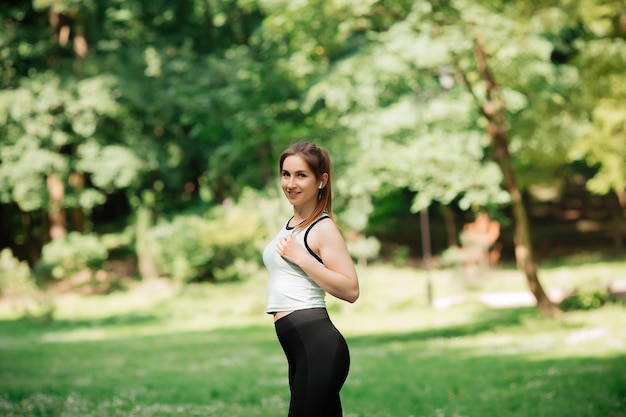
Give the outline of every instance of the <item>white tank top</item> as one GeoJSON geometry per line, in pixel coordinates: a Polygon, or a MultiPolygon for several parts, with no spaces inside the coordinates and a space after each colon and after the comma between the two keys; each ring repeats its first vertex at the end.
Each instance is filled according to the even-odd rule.
{"type": "Polygon", "coordinates": [[[281,311],[289,311],[320,307],[325,307],[325,291],[298,266],[282,258],[276,251],[276,245],[279,239],[292,233],[296,239],[319,263],[323,262],[308,246],[306,238],[311,228],[322,219],[330,217],[326,214],[323,214],[305,229],[294,231],[295,227],[289,227],[290,218],[273,240],[265,248],[263,254],[263,260],[268,272],[268,301],[266,312],[270,314],[281,311]]]}

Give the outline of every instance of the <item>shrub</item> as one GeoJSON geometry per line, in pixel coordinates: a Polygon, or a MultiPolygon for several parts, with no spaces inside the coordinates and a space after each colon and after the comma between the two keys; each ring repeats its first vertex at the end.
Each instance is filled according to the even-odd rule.
{"type": "Polygon", "coordinates": [[[27,263],[14,257],[11,249],[7,248],[0,250],[0,296],[30,295],[35,290],[35,282],[27,263]]]}
{"type": "Polygon", "coordinates": [[[441,266],[446,267],[455,267],[462,264],[463,260],[461,252],[461,248],[457,246],[451,246],[446,249],[441,253],[440,260],[441,266]]]}
{"type": "Polygon", "coordinates": [[[380,251],[381,245],[380,241],[376,238],[372,236],[367,237],[359,236],[356,239],[348,241],[347,244],[350,253],[353,258],[357,259],[358,263],[362,265],[366,264],[368,260],[376,259],[378,256],[380,251]]]}
{"type": "Polygon", "coordinates": [[[399,266],[403,266],[407,265],[410,257],[410,248],[405,245],[399,245],[392,251],[392,260],[394,265],[399,266]]]}
{"type": "Polygon", "coordinates": [[[88,270],[92,271],[102,269],[104,261],[108,258],[108,252],[106,247],[97,236],[88,234],[83,234],[76,232],[71,232],[63,238],[54,240],[45,245],[42,250],[42,257],[35,267],[37,274],[58,279],[70,277],[81,271],[88,270]]]}
{"type": "Polygon", "coordinates": [[[202,248],[200,242],[200,238],[204,232],[206,220],[199,216],[180,215],[169,222],[163,222],[149,230],[148,237],[151,252],[161,274],[166,275],[177,281],[189,282],[206,275],[205,267],[209,265],[212,253],[202,248]]]}
{"type": "Polygon", "coordinates": [[[258,244],[266,235],[257,215],[252,211],[236,206],[219,206],[212,209],[206,216],[194,215],[181,215],[168,222],[162,223],[149,230],[150,249],[161,273],[169,276],[175,280],[184,282],[201,281],[224,281],[243,280],[258,270],[261,257],[258,244]]]}
{"type": "Polygon", "coordinates": [[[38,324],[46,325],[52,322],[55,309],[54,304],[48,295],[37,287],[35,279],[27,263],[14,257],[10,249],[6,248],[0,251],[0,296],[5,297],[9,300],[9,306],[13,314],[19,317],[26,318],[38,324]]]}
{"type": "Polygon", "coordinates": [[[559,305],[559,308],[564,311],[583,310],[590,310],[599,308],[611,301],[610,291],[606,290],[603,291],[599,290],[592,290],[594,291],[578,292],[563,299],[559,305]]]}

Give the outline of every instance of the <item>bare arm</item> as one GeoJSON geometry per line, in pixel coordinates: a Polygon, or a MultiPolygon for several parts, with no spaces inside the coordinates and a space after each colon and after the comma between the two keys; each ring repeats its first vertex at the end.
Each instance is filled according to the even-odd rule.
{"type": "Polygon", "coordinates": [[[308,237],[308,243],[312,250],[320,256],[324,263],[323,265],[311,256],[291,235],[278,241],[277,250],[280,255],[289,261],[296,264],[322,288],[331,295],[351,303],[355,302],[359,296],[359,284],[357,274],[344,240],[334,222],[329,219],[318,223],[310,231],[308,237]]]}

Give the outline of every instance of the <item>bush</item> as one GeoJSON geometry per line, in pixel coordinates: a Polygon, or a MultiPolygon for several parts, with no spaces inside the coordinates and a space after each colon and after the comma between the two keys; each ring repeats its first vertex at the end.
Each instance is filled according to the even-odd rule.
{"type": "Polygon", "coordinates": [[[356,239],[348,241],[347,244],[350,253],[353,258],[357,259],[358,263],[362,265],[366,264],[368,260],[376,259],[380,252],[381,244],[379,240],[372,236],[368,237],[362,236],[358,236],[356,239]]]}
{"type": "Polygon", "coordinates": [[[611,296],[610,291],[606,290],[603,291],[599,290],[592,290],[594,291],[578,292],[563,299],[559,305],[559,308],[564,311],[583,310],[590,310],[599,308],[611,301],[611,296]]]}
{"type": "Polygon", "coordinates": [[[10,249],[6,248],[0,251],[0,296],[8,299],[12,313],[18,317],[27,318],[35,323],[45,325],[52,322],[55,308],[54,304],[48,295],[38,288],[34,277],[27,263],[14,257],[10,249]]]}
{"type": "Polygon", "coordinates": [[[27,263],[14,257],[11,249],[5,248],[0,253],[0,296],[8,296],[29,295],[35,290],[35,282],[27,263]]]}
{"type": "Polygon", "coordinates": [[[202,281],[227,281],[244,280],[259,269],[261,256],[258,243],[265,238],[265,233],[258,217],[252,211],[236,206],[219,206],[212,209],[206,216],[194,215],[181,215],[168,222],[163,223],[149,230],[150,249],[161,273],[169,276],[174,280],[183,282],[202,281]]]}
{"type": "Polygon", "coordinates": [[[399,266],[406,266],[410,257],[410,248],[405,245],[399,245],[392,251],[392,261],[394,265],[399,266]]]}
{"type": "Polygon", "coordinates": [[[93,271],[102,269],[104,262],[108,256],[108,252],[106,247],[97,236],[75,232],[71,232],[63,238],[54,240],[45,245],[42,250],[42,258],[37,264],[35,269],[38,275],[60,279],[67,278],[72,276],[81,271],[88,270],[93,271]]]}

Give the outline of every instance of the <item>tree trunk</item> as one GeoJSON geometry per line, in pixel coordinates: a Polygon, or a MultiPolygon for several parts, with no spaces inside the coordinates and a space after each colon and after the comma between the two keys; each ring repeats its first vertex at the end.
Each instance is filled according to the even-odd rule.
{"type": "MultiPolygon", "coordinates": [[[[494,80],[489,68],[487,57],[484,48],[484,38],[477,38],[475,44],[475,56],[481,78],[485,82],[486,94],[486,99],[480,107],[483,114],[488,119],[488,133],[495,160],[503,174],[503,188],[511,194],[514,220],[514,239],[517,267],[525,273],[529,288],[536,300],[539,309],[545,317],[554,317],[559,311],[548,297],[542,287],[537,274],[537,267],[533,254],[530,230],[528,218],[511,159],[508,145],[509,141],[508,132],[505,126],[505,106],[497,85],[494,80]]],[[[467,84],[468,88],[472,86],[467,84]]]]}
{"type": "Polygon", "coordinates": [[[159,274],[157,264],[153,257],[149,246],[148,237],[148,230],[152,223],[152,216],[151,209],[142,203],[137,209],[136,230],[136,253],[137,257],[139,274],[143,280],[158,278],[159,274]]]}
{"type": "Polygon", "coordinates": [[[445,226],[447,237],[447,242],[448,248],[453,247],[458,247],[459,245],[457,235],[457,229],[455,224],[454,213],[450,206],[446,205],[441,205],[441,211],[444,218],[445,226]]]}
{"type": "Polygon", "coordinates": [[[67,232],[66,225],[66,216],[63,204],[65,190],[65,186],[61,178],[56,174],[52,173],[47,176],[47,188],[49,196],[48,215],[50,224],[49,227],[49,234],[51,239],[53,240],[61,238],[65,236],[67,232]]]}
{"type": "Polygon", "coordinates": [[[24,245],[26,253],[27,259],[28,264],[32,267],[40,259],[41,255],[41,241],[36,241],[33,237],[33,231],[32,218],[31,213],[25,212],[18,208],[19,212],[20,212],[21,222],[24,232],[24,245]]]}
{"type": "MultiPolygon", "coordinates": [[[[70,209],[70,219],[71,221],[70,230],[74,230],[80,232],[82,235],[86,230],[86,218],[84,209],[79,204],[70,209]]],[[[69,176],[68,181],[70,186],[73,187],[76,194],[80,194],[84,188],[85,184],[85,174],[76,172],[72,172],[69,176]]]]}
{"type": "Polygon", "coordinates": [[[622,250],[624,246],[624,236],[626,225],[624,213],[626,206],[626,191],[621,193],[615,192],[609,195],[611,207],[611,215],[612,219],[611,224],[611,230],[614,248],[618,251],[622,250]]]}

